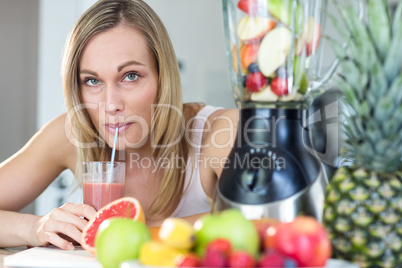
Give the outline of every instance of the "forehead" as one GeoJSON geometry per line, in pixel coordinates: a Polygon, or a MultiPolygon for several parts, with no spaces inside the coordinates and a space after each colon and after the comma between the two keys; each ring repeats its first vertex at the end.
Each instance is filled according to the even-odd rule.
{"type": "Polygon", "coordinates": [[[146,65],[153,65],[154,60],[145,38],[141,32],[133,27],[125,25],[120,25],[104,32],[98,33],[91,38],[85,46],[81,55],[80,64],[80,68],[97,68],[106,65],[113,67],[129,60],[134,60],[146,65]]]}

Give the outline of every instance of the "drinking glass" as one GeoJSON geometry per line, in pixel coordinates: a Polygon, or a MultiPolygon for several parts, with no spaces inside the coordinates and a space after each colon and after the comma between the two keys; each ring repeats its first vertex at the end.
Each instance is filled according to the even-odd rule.
{"type": "Polygon", "coordinates": [[[124,196],[125,174],[125,163],[122,162],[100,161],[83,162],[83,202],[92,206],[97,210],[98,210],[109,203],[124,196]]]}

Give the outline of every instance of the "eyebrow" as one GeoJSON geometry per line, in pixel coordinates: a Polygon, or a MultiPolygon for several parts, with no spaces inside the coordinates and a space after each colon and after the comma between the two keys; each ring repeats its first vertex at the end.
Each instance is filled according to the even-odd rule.
{"type": "MultiPolygon", "coordinates": [[[[131,65],[138,65],[143,66],[145,65],[137,61],[132,60],[134,61],[129,61],[121,65],[117,68],[118,73],[119,72],[124,68],[131,65]]],[[[80,71],[80,74],[84,73],[89,74],[94,76],[98,76],[99,75],[95,72],[85,69],[84,69],[80,71]]]]}
{"type": "Polygon", "coordinates": [[[143,66],[145,65],[137,61],[133,60],[134,61],[129,61],[121,65],[117,68],[118,73],[119,72],[124,68],[131,65],[139,65],[143,66]]]}

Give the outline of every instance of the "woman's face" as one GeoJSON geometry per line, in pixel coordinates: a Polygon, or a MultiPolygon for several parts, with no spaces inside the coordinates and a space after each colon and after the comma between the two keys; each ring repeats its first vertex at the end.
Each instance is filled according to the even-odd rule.
{"type": "Polygon", "coordinates": [[[151,106],[156,99],[158,84],[158,74],[153,57],[149,51],[145,40],[141,33],[132,27],[122,25],[100,33],[91,38],[84,48],[79,66],[79,79],[81,95],[84,103],[93,123],[101,135],[111,147],[112,146],[116,126],[120,128],[117,149],[135,148],[141,146],[149,136],[151,115],[151,106]]]}

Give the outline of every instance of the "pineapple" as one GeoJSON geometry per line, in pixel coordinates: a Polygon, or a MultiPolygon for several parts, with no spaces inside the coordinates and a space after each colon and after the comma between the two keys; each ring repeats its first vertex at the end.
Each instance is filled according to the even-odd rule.
{"type": "Polygon", "coordinates": [[[366,0],[366,17],[360,20],[356,10],[350,6],[340,4],[338,0],[334,0],[344,25],[332,18],[334,24],[345,40],[346,48],[335,41],[332,41],[340,66],[337,84],[344,94],[341,100],[345,111],[344,116],[343,132],[345,136],[344,146],[342,153],[348,164],[338,169],[327,187],[323,218],[323,222],[330,234],[332,241],[333,257],[351,261],[362,267],[402,267],[402,104],[402,0],[398,4],[392,20],[389,14],[386,0],[366,0]]]}

